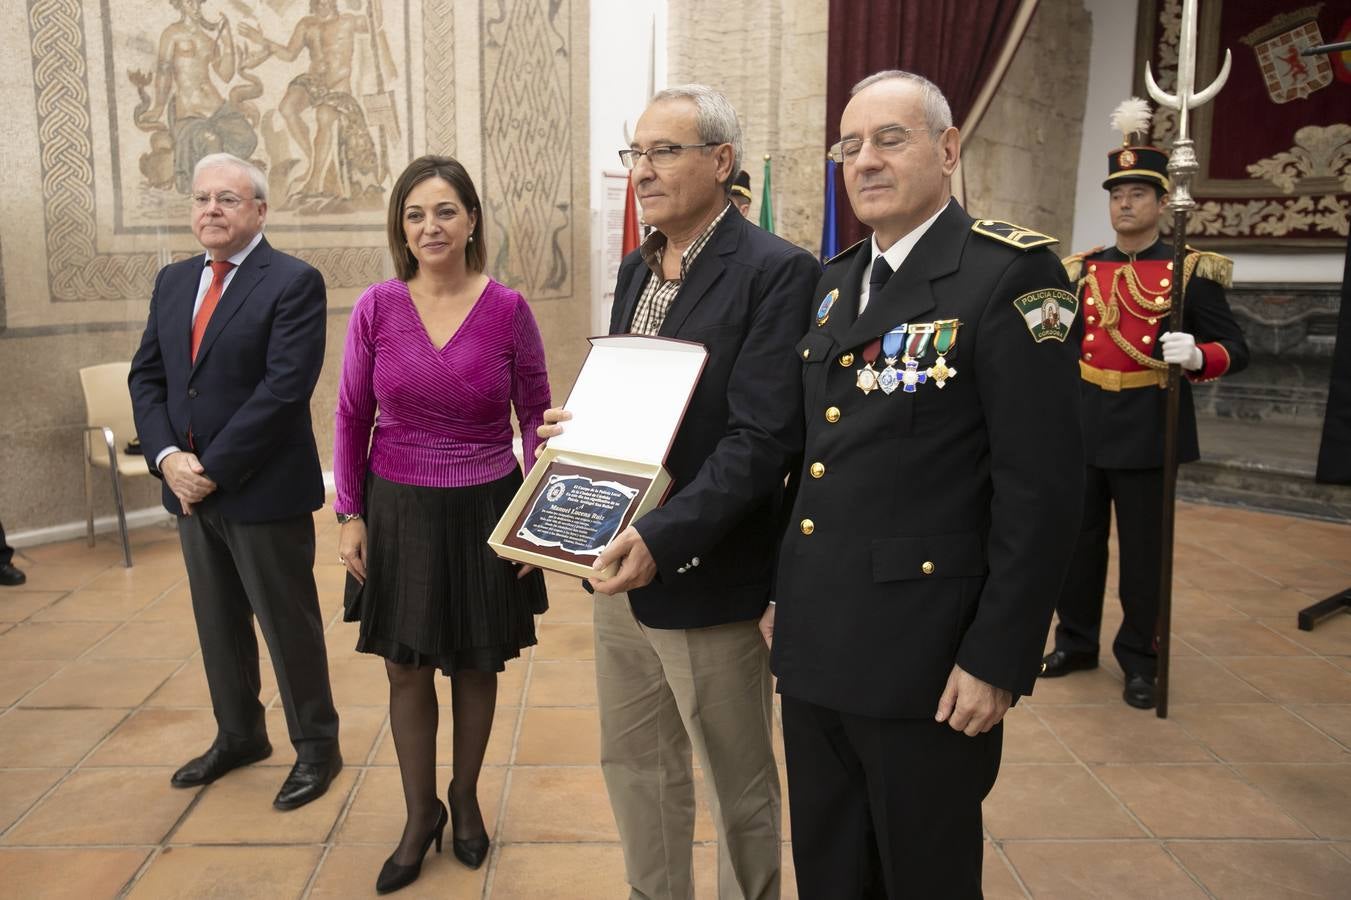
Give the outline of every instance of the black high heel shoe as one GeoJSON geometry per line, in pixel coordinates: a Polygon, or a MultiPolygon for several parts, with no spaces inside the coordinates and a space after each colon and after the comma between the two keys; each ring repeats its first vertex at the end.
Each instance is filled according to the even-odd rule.
{"type": "Polygon", "coordinates": [[[379,874],[376,885],[377,893],[382,895],[396,891],[414,882],[419,877],[424,857],[434,841],[438,853],[441,852],[444,829],[448,820],[447,808],[438,801],[439,811],[435,825],[427,836],[416,862],[409,865],[400,865],[394,861],[394,854],[386,860],[379,874]]]}
{"type": "Polygon", "coordinates": [[[452,849],[456,858],[470,869],[477,869],[482,865],[488,854],[490,846],[490,839],[485,829],[480,836],[462,839],[455,834],[456,828],[454,823],[457,818],[455,805],[453,799],[453,782],[447,798],[449,805],[452,822],[452,849]]]}

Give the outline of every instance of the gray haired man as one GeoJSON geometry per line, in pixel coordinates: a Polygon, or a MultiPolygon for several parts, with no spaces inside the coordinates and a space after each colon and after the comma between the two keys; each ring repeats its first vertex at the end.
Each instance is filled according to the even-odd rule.
{"type": "MultiPolygon", "coordinates": [[[[620,153],[653,234],[619,268],[610,331],[693,340],[706,346],[710,356],[665,464],[675,480],[667,502],[616,538],[597,563],[597,570],[619,564],[614,577],[594,580],[596,661],[602,737],[602,767],[617,821],[633,898],[692,898],[693,752],[700,761],[719,838],[719,897],[776,898],[780,893],[781,796],[771,740],[772,702],[766,650],[756,624],[767,603],[786,478],[803,436],[798,367],[793,348],[810,322],[809,303],[820,268],[810,254],[752,225],[729,204],[728,189],[740,167],[741,137],[735,111],[723,95],[699,84],[657,93],[637,124],[631,146],[620,153]]],[[[540,436],[557,435],[563,426],[546,423],[540,436]]],[[[567,414],[551,410],[545,422],[559,423],[567,414]]]]}

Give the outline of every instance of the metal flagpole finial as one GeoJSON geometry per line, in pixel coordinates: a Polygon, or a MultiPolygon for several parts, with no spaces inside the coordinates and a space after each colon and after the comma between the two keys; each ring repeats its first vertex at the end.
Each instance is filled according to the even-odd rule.
{"type": "Polygon", "coordinates": [[[1172,95],[1162,90],[1153,76],[1150,64],[1146,62],[1146,87],[1151,97],[1160,105],[1178,111],[1178,125],[1168,168],[1172,188],[1170,207],[1175,210],[1193,210],[1196,203],[1190,194],[1191,178],[1199,169],[1192,141],[1189,136],[1189,111],[1200,107],[1213,100],[1229,78],[1231,63],[1231,52],[1226,48],[1223,65],[1215,80],[1201,91],[1195,91],[1195,75],[1197,20],[1197,0],[1183,0],[1176,91],[1172,95]]]}

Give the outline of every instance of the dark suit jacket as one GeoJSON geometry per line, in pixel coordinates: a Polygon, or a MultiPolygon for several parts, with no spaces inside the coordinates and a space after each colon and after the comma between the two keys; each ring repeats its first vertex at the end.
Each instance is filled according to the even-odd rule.
{"type": "MultiPolygon", "coordinates": [[[[1085,451],[1088,464],[1100,468],[1138,469],[1162,467],[1167,391],[1154,388],[1138,388],[1112,392],[1084,380],[1082,390],[1085,451]]],[[[1193,274],[1186,284],[1183,308],[1183,329],[1195,337],[1197,344],[1219,343],[1230,361],[1225,376],[1245,369],[1250,355],[1243,333],[1228,304],[1223,286],[1214,280],[1193,274]]],[[[1177,445],[1179,462],[1192,462],[1200,458],[1190,376],[1180,381],[1177,445]]],[[[1172,260],[1173,245],[1161,239],[1135,257],[1141,260],[1172,260]]],[[[1123,262],[1129,258],[1114,246],[1084,256],[1084,268],[1096,260],[1123,262]]],[[[1151,356],[1162,361],[1162,345],[1156,337],[1169,329],[1169,317],[1159,316],[1151,356]]],[[[1079,290],[1081,301],[1087,296],[1081,283],[1079,290]]]]}
{"type": "MultiPolygon", "coordinates": [[[[198,256],[166,266],[157,276],[144,335],[131,367],[129,382],[138,434],[148,466],[157,477],[156,457],[165,447],[193,448],[218,489],[203,502],[217,505],[223,516],[240,521],[266,521],[311,512],[324,504],[324,486],[308,405],[323,365],[326,333],[326,291],[321,273],[297,258],[275,251],[264,238],[234,274],[207,326],[195,365],[189,359],[192,312],[205,257],[198,256]]],[[[181,514],[181,506],[166,484],[163,489],[163,504],[172,513],[181,514]]]]}
{"type": "MultiPolygon", "coordinates": [[[[984,682],[1021,694],[1031,693],[1053,609],[1078,531],[1084,490],[1076,345],[1073,337],[1036,341],[1013,300],[1040,289],[1058,289],[1074,305],[1064,270],[1046,247],[1023,251],[972,231],[972,219],[953,201],[924,235],[879,295],[857,316],[860,280],[870,254],[868,241],[829,264],[815,294],[841,292],[824,325],[813,325],[797,346],[806,422],[804,470],[780,553],[772,666],[783,694],[846,712],[877,717],[932,717],[954,662],[984,682]],[[909,392],[863,394],[855,385],[865,347],[898,324],[959,319],[957,342],[945,359],[958,373],[940,389],[932,380],[909,392]]],[[[920,359],[920,371],[935,363],[932,344],[920,359]]]]}
{"type": "MultiPolygon", "coordinates": [[[[801,446],[801,406],[793,348],[808,320],[811,292],[821,269],[808,252],[754,226],[733,209],[724,217],[692,265],[660,331],[660,336],[699,342],[709,350],[708,360],[665,463],[674,481],[666,503],[635,523],[658,566],[658,580],[629,594],[636,618],[651,628],[695,628],[757,618],[768,603],[786,477],[801,446]]],[[[630,329],[637,301],[651,272],[636,250],[622,261],[618,276],[610,332],[625,333],[630,329]]]]}

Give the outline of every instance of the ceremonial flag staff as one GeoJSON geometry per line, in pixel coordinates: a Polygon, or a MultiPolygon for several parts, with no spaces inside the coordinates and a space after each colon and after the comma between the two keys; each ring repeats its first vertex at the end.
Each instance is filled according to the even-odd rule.
{"type": "MultiPolygon", "coordinates": [[[[1170,208],[1173,214],[1174,273],[1184,273],[1188,217],[1197,204],[1191,195],[1191,180],[1199,167],[1188,127],[1189,112],[1211,101],[1228,79],[1232,57],[1226,48],[1223,66],[1214,81],[1202,91],[1195,91],[1195,49],[1197,33],[1197,0],[1183,0],[1176,87],[1175,93],[1169,95],[1158,86],[1147,61],[1145,71],[1146,86],[1151,97],[1160,105],[1177,110],[1177,129],[1168,167],[1171,190],[1170,208]]],[[[1178,469],[1177,442],[1181,364],[1168,365],[1167,397],[1164,440],[1163,517],[1161,532],[1159,615],[1156,634],[1158,643],[1157,699],[1156,716],[1167,718],[1169,687],[1169,668],[1176,484],[1178,469]]],[[[1169,331],[1184,332],[1183,313],[1185,277],[1173,277],[1169,331]]]]}

